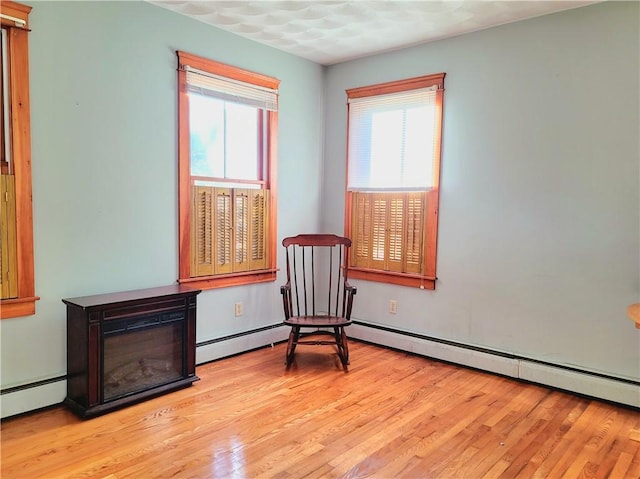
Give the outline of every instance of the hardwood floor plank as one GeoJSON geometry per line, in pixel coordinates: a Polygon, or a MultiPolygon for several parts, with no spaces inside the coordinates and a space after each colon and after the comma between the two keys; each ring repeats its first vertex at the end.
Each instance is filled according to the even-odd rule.
{"type": "Polygon", "coordinates": [[[115,479],[186,478],[424,478],[550,478],[563,477],[633,479],[640,477],[640,443],[630,440],[630,431],[640,426],[639,411],[400,352],[352,341],[350,370],[345,373],[332,347],[300,347],[290,370],[284,368],[284,344],[266,348],[197,367],[201,379],[190,387],[86,421],[59,407],[2,422],[1,476],[12,479],[103,478],[115,479]]]}
{"type": "Polygon", "coordinates": [[[576,414],[576,410],[580,412],[588,405],[588,401],[584,400],[577,403],[576,398],[568,395],[561,396],[562,404],[550,418],[548,424],[532,442],[530,449],[524,450],[519,460],[526,463],[520,471],[515,477],[520,478],[526,478],[538,476],[545,477],[547,467],[552,467],[553,463],[547,461],[548,457],[553,453],[558,455],[561,451],[560,445],[563,441],[564,436],[578,416],[576,414]]]}
{"type": "Polygon", "coordinates": [[[629,471],[634,455],[622,452],[618,457],[616,461],[613,469],[611,472],[611,477],[626,477],[625,474],[629,471]]]}
{"type": "Polygon", "coordinates": [[[567,443],[560,456],[555,462],[554,466],[549,471],[548,475],[552,477],[560,477],[563,475],[574,477],[581,471],[586,463],[585,457],[589,458],[589,454],[595,455],[592,450],[585,454],[584,451],[590,443],[597,442],[597,437],[600,433],[600,427],[608,408],[601,407],[596,403],[592,403],[587,407],[564,437],[563,442],[567,443]],[[590,424],[589,430],[581,426],[586,424],[590,424]]]}

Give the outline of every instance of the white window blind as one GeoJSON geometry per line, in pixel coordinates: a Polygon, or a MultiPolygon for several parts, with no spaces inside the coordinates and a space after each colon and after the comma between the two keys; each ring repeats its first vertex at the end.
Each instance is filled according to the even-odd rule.
{"type": "Polygon", "coordinates": [[[187,91],[210,96],[271,111],[277,111],[278,99],[278,90],[260,86],[215,75],[186,66],[186,71],[187,91]]]}
{"type": "Polygon", "coordinates": [[[427,190],[433,187],[433,173],[436,162],[436,96],[437,86],[389,94],[349,99],[348,190],[353,191],[380,191],[427,190]]]}

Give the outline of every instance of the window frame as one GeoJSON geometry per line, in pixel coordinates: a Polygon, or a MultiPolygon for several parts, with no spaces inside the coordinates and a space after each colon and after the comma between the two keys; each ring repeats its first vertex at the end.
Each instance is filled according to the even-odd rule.
{"type": "Polygon", "coordinates": [[[278,79],[177,50],[178,64],[178,170],[179,274],[178,282],[202,289],[210,289],[275,281],[277,272],[276,262],[277,214],[277,159],[278,111],[267,111],[266,118],[267,133],[264,139],[267,143],[261,182],[269,192],[269,206],[267,222],[269,229],[267,240],[268,267],[265,269],[208,276],[191,276],[192,253],[191,216],[192,194],[191,190],[189,108],[187,86],[186,65],[202,71],[230,79],[277,90],[280,82],[278,79]]]}
{"type": "Polygon", "coordinates": [[[17,298],[0,299],[0,319],[25,316],[35,314],[35,302],[40,299],[35,293],[32,196],[31,150],[29,78],[28,34],[30,30],[29,17],[32,7],[11,1],[3,1],[2,8],[3,15],[19,19],[24,22],[24,26],[18,26],[15,21],[4,17],[0,18],[2,28],[7,30],[7,45],[9,89],[11,140],[11,156],[10,160],[15,178],[16,227],[17,247],[17,298]]]}
{"type": "MultiPolygon", "coordinates": [[[[424,232],[425,239],[423,249],[422,274],[394,272],[360,267],[353,265],[352,257],[349,258],[350,277],[352,278],[431,290],[435,290],[436,281],[437,243],[439,204],[439,190],[442,137],[444,82],[445,73],[434,74],[349,89],[346,90],[347,99],[369,97],[402,92],[417,89],[437,86],[435,102],[436,110],[435,139],[433,170],[433,186],[427,190],[425,195],[424,232]]],[[[347,162],[346,166],[347,176],[345,183],[345,218],[344,229],[346,237],[352,237],[352,211],[354,192],[349,190],[348,185],[349,157],[349,104],[347,104],[347,162]]],[[[351,251],[352,255],[358,250],[355,244],[351,251]]]]}

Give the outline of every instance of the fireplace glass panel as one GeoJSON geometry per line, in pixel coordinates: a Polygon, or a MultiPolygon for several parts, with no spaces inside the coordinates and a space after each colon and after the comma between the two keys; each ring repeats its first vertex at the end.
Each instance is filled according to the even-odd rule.
{"type": "Polygon", "coordinates": [[[104,371],[103,378],[103,401],[110,401],[134,393],[172,382],[183,377],[183,327],[184,313],[179,312],[118,321],[110,321],[104,325],[103,362],[104,371]]]}

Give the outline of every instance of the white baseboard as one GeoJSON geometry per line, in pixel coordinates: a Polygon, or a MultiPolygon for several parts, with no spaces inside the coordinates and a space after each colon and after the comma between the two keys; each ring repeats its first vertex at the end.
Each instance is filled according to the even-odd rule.
{"type": "Polygon", "coordinates": [[[62,402],[66,395],[66,380],[62,380],[33,387],[18,390],[0,395],[0,417],[4,418],[58,404],[62,402]]]}
{"type": "Polygon", "coordinates": [[[480,351],[470,346],[450,344],[411,335],[400,331],[396,332],[354,323],[349,329],[349,337],[421,355],[483,370],[548,386],[640,408],[640,386],[625,381],[567,368],[557,365],[547,364],[487,351],[480,351]]]}
{"type": "Polygon", "coordinates": [[[399,333],[376,329],[354,324],[349,328],[349,337],[374,343],[433,358],[513,377],[517,377],[518,365],[517,360],[510,358],[447,344],[431,341],[399,333]]]}
{"type": "Polygon", "coordinates": [[[640,407],[640,386],[606,377],[602,377],[578,371],[564,369],[543,364],[521,360],[519,370],[519,378],[529,381],[557,388],[636,407],[640,407]]]}
{"type": "Polygon", "coordinates": [[[234,355],[281,341],[286,340],[288,336],[290,328],[278,327],[270,329],[256,332],[250,334],[227,338],[223,338],[219,341],[214,342],[197,346],[196,351],[196,365],[198,365],[221,358],[234,355]]]}

